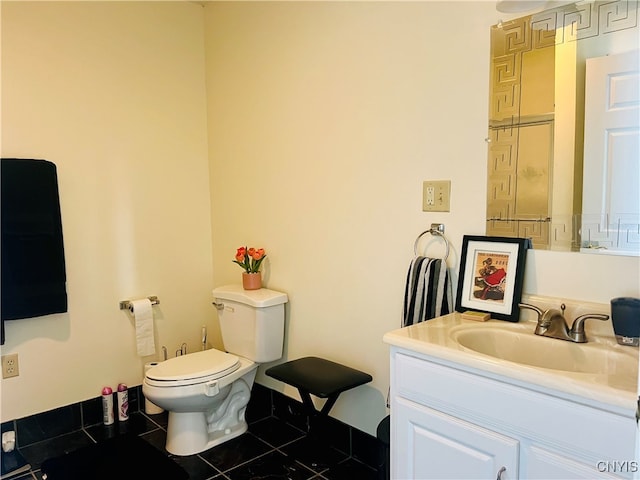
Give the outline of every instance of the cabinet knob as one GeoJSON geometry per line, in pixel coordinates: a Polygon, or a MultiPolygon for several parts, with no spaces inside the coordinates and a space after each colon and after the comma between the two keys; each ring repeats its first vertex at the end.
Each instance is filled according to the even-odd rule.
{"type": "Polygon", "coordinates": [[[502,480],[502,475],[505,471],[506,473],[506,467],[502,466],[497,473],[497,475],[496,480],[502,480]]]}

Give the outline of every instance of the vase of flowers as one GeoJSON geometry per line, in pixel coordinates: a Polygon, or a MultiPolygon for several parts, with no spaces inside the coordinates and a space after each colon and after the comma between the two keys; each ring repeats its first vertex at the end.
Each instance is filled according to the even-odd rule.
{"type": "Polygon", "coordinates": [[[233,262],[237,264],[245,270],[242,275],[243,287],[246,290],[256,290],[261,288],[262,284],[261,272],[259,271],[262,262],[266,256],[265,250],[262,248],[257,249],[255,248],[239,247],[237,251],[233,262]]]}

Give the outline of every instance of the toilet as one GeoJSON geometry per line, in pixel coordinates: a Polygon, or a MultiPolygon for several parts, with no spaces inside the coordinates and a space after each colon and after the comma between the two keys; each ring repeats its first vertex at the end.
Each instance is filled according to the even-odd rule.
{"type": "Polygon", "coordinates": [[[142,388],[145,398],[155,405],[168,411],[166,450],[171,454],[183,456],[196,454],[241,435],[247,430],[245,412],[259,364],[282,358],[284,339],[284,305],[288,300],[287,294],[263,288],[256,290],[244,290],[241,285],[226,285],[213,290],[225,351],[211,349],[178,356],[159,363],[146,371],[142,388]]]}

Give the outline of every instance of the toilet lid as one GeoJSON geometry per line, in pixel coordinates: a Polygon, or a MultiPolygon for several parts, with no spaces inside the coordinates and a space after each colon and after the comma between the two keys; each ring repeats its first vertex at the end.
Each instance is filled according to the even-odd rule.
{"type": "Polygon", "coordinates": [[[213,349],[203,351],[184,355],[161,362],[146,372],[146,378],[149,384],[160,386],[174,386],[195,384],[220,378],[240,368],[239,358],[235,355],[213,349]]]}

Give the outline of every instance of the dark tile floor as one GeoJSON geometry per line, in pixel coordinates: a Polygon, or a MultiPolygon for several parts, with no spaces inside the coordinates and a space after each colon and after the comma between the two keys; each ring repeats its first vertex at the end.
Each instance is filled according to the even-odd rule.
{"type": "Polygon", "coordinates": [[[45,459],[51,458],[104,439],[128,432],[136,434],[172,458],[188,472],[191,480],[245,480],[258,478],[300,480],[308,479],[343,480],[374,480],[378,478],[376,470],[336,449],[323,447],[303,431],[282,420],[272,416],[250,421],[248,432],[236,438],[196,455],[177,457],[169,455],[164,448],[166,438],[167,412],[157,415],[147,415],[141,412],[134,412],[127,421],[110,426],[96,425],[26,446],[20,450],[32,467],[31,473],[13,478],[17,480],[42,480],[40,466],[45,459]]]}

